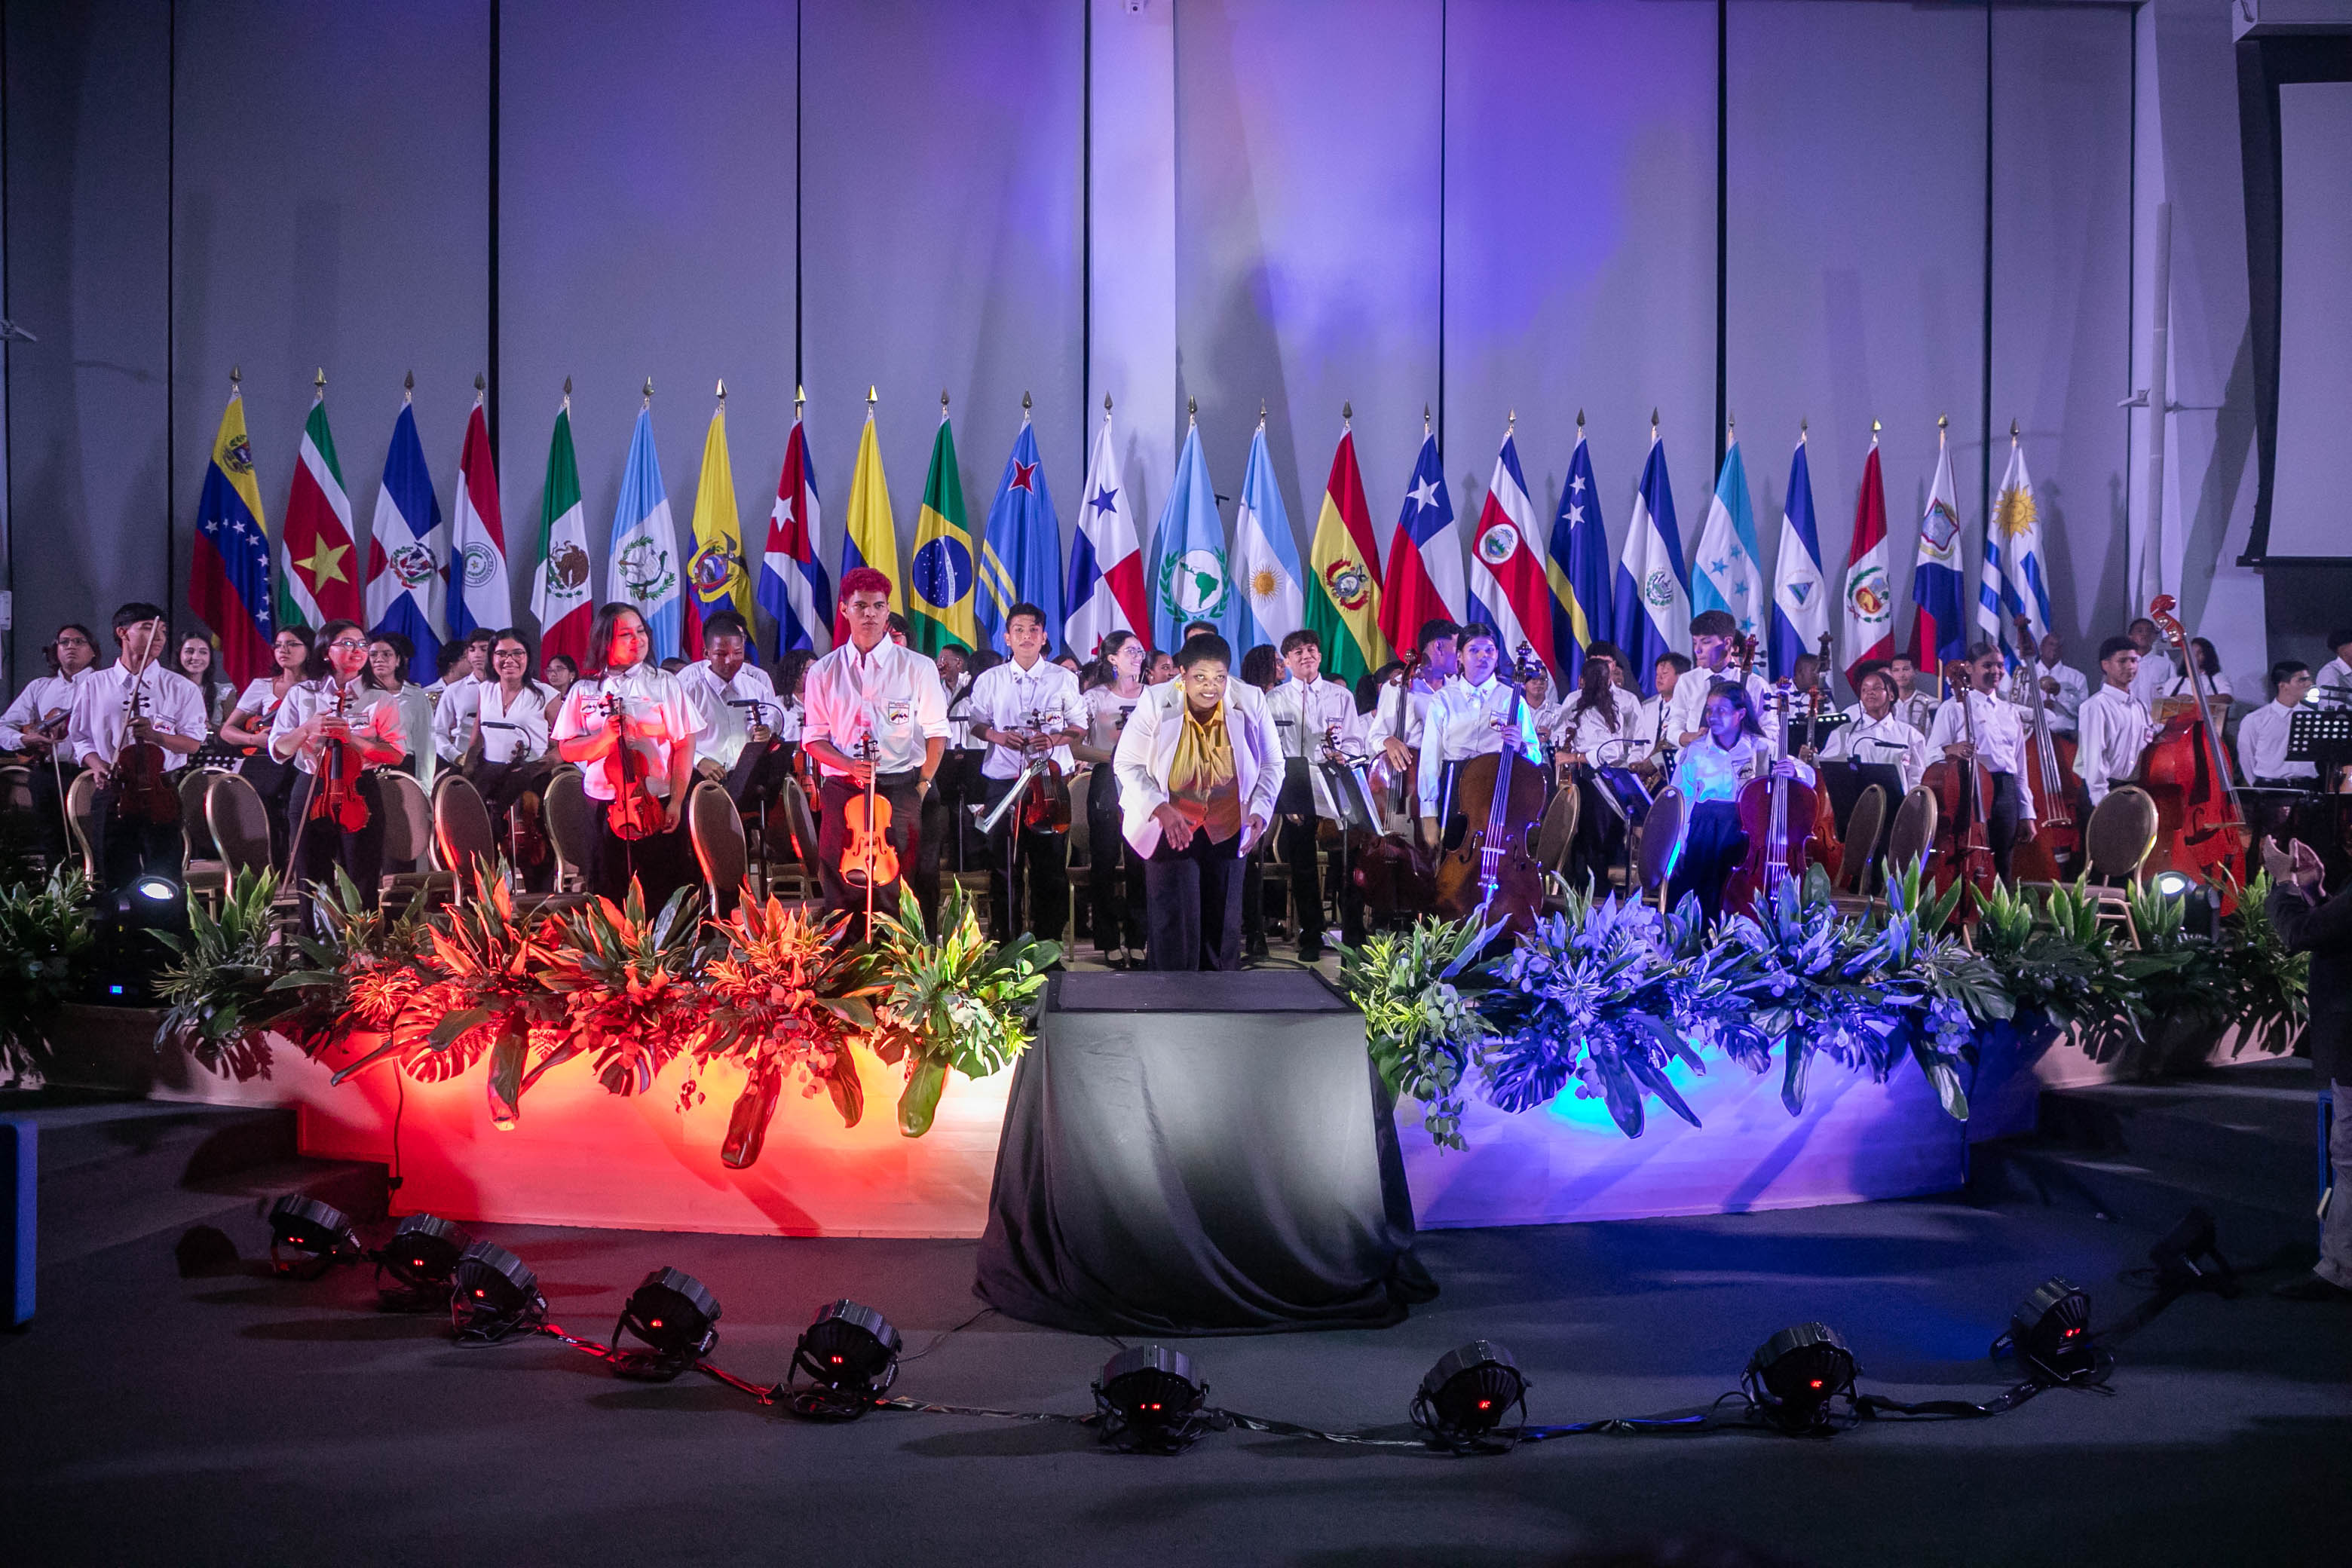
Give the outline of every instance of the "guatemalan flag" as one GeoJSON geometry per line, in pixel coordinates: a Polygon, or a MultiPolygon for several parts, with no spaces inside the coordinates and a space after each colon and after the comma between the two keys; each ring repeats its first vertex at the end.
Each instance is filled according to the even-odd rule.
{"type": "Polygon", "coordinates": [[[1046,633],[1062,625],[1060,528],[1033,426],[1024,409],[1024,417],[1003,470],[985,524],[976,613],[981,632],[998,651],[1004,651],[1005,621],[1013,605],[1025,602],[1045,611],[1046,633]]]}
{"type": "Polygon", "coordinates": [[[1434,435],[1426,431],[1391,546],[1381,596],[1381,628],[1391,646],[1402,653],[1418,648],[1422,626],[1435,618],[1458,623],[1464,618],[1466,596],[1458,532],[1434,435]]]}
{"type": "Polygon", "coordinates": [[[443,641],[449,542],[415,425],[411,396],[405,394],[386,455],[372,531],[366,611],[372,634],[396,632],[408,637],[415,650],[408,674],[422,686],[438,679],[437,658],[443,641]]]}
{"type": "Polygon", "coordinates": [[[820,510],[816,481],[807,456],[803,422],[797,416],[791,431],[768,529],[756,600],[777,622],[777,656],[797,649],[830,650],[834,595],[820,554],[820,510]]]}
{"type": "Polygon", "coordinates": [[[2014,425],[2011,452],[1988,530],[1976,619],[1986,639],[2004,647],[2012,661],[2017,660],[2013,622],[2018,616],[2026,617],[2033,647],[2050,629],[2049,598],[2041,562],[2038,510],[2014,425]]]}
{"type": "Polygon", "coordinates": [[[513,622],[497,476],[487,431],[483,395],[478,389],[462,445],[454,520],[451,563],[458,588],[450,604],[452,638],[462,639],[476,629],[500,630],[513,622]]]}
{"type": "Polygon", "coordinates": [[[1078,521],[1067,562],[1064,646],[1083,659],[1097,657],[1102,640],[1113,631],[1125,630],[1149,637],[1150,616],[1139,537],[1114,439],[1109,401],[1106,396],[1105,416],[1090,453],[1078,521]]]}
{"type": "Polygon", "coordinates": [[[1253,439],[1237,507],[1234,534],[1234,580],[1243,598],[1245,646],[1279,646],[1284,638],[1304,626],[1305,605],[1295,535],[1273,471],[1262,417],[1253,439]]]}
{"type": "Polygon", "coordinates": [[[190,607],[219,637],[224,672],[239,686],[268,672],[271,665],[272,625],[268,563],[269,547],[240,393],[234,390],[224,411],[201,493],[188,595],[190,607]]]}
{"type": "Polygon", "coordinates": [[[1550,537],[1548,572],[1553,596],[1554,651],[1561,661],[1564,687],[1574,687],[1580,680],[1587,647],[1594,641],[1614,641],[1606,532],[1592,478],[1588,447],[1580,414],[1576,445],[1550,537]]]}
{"type": "Polygon", "coordinates": [[[1923,673],[1939,672],[1946,662],[1965,658],[1968,636],[1963,603],[1964,584],[1956,487],[1946,438],[1939,428],[1938,460],[1921,525],[1913,585],[1915,606],[1915,667],[1923,673]]]}
{"type": "MultiPolygon", "coordinates": [[[[639,611],[651,635],[650,662],[656,663],[680,653],[682,610],[677,535],[661,477],[652,433],[649,394],[635,423],[612,527],[607,584],[607,600],[631,605],[639,611]]],[[[592,657],[601,662],[606,650],[591,649],[592,657]]]]}
{"type": "Polygon", "coordinates": [[[1742,458],[1736,437],[1728,441],[1697,552],[1692,563],[1692,599],[1694,614],[1720,609],[1732,615],[1742,636],[1759,637],[1764,630],[1764,594],[1755,526],[1742,458]]]}
{"type": "Polygon", "coordinates": [[[1496,630],[1506,663],[1516,659],[1522,646],[1529,648],[1549,674],[1557,672],[1551,608],[1551,588],[1537,545],[1535,517],[1516,449],[1514,431],[1507,426],[1474,535],[1469,582],[1470,620],[1485,622],[1496,630]]]}
{"type": "Polygon", "coordinates": [[[1689,653],[1690,594],[1663,446],[1654,421],[1653,440],[1636,496],[1629,532],[1617,574],[1613,615],[1619,643],[1633,664],[1643,690],[1654,694],[1655,662],[1668,651],[1689,653]]]}
{"type": "Polygon", "coordinates": [[[1802,427],[1792,455],[1777,557],[1771,640],[1771,674],[1776,680],[1792,676],[1799,654],[1818,649],[1829,632],[1829,603],[1822,573],[1810,480],[1807,444],[1802,427]]]}

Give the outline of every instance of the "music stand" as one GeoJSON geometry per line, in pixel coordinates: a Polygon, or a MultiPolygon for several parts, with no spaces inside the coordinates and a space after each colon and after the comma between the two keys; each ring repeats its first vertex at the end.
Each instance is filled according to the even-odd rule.
{"type": "Polygon", "coordinates": [[[1858,799],[1874,783],[1885,790],[1888,803],[1886,824],[1880,831],[1883,838],[1905,794],[1900,767],[1891,763],[1866,762],[1853,758],[1838,758],[1815,763],[1817,775],[1830,794],[1834,819],[1840,833],[1844,834],[1858,799]]]}
{"type": "Polygon", "coordinates": [[[1812,720],[1792,720],[1789,728],[1792,741],[1802,731],[1808,734],[1816,750],[1825,745],[1837,731],[1853,722],[1852,717],[1841,711],[1830,710],[1812,720]]]}
{"type": "Polygon", "coordinates": [[[2319,774],[2318,787],[2325,790],[2338,768],[2352,761],[2352,709],[2315,706],[2304,703],[2297,704],[2291,717],[2286,759],[2291,762],[2314,763],[2319,774]]]}

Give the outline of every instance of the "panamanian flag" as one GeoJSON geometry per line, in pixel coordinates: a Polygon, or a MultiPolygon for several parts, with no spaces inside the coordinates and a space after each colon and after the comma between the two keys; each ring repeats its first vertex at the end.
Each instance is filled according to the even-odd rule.
{"type": "Polygon", "coordinates": [[[798,649],[824,653],[832,646],[833,593],[820,553],[821,512],[816,480],[807,452],[803,421],[797,416],[791,430],[767,532],[757,594],[758,605],[775,619],[777,656],[798,649]]]}
{"type": "Polygon", "coordinates": [[[1150,621],[1139,536],[1114,438],[1108,397],[1103,420],[1090,453],[1076,530],[1067,561],[1064,647],[1087,659],[1097,656],[1103,639],[1118,629],[1148,636],[1150,621]]]}
{"type": "Polygon", "coordinates": [[[1616,577],[1612,616],[1621,647],[1633,662],[1644,691],[1655,695],[1655,662],[1667,652],[1689,653],[1690,592],[1662,441],[1654,424],[1653,441],[1634,500],[1631,524],[1616,577]]]}
{"type": "Polygon", "coordinates": [[[1556,679],[1559,667],[1554,645],[1551,587],[1536,544],[1535,518],[1511,429],[1507,429],[1473,540],[1470,581],[1470,619],[1486,623],[1496,630],[1506,663],[1514,660],[1522,647],[1528,647],[1556,679]]]}
{"type": "Polygon", "coordinates": [[[1459,535],[1436,442],[1425,423],[1425,435],[1410,479],[1408,492],[1391,541],[1381,593],[1381,629],[1391,646],[1401,652],[1419,648],[1421,626],[1435,618],[1460,623],[1466,608],[1466,591],[1459,535]]]}
{"type": "Polygon", "coordinates": [[[416,428],[411,395],[405,394],[386,455],[372,531],[366,616],[373,634],[397,632],[408,637],[415,649],[408,674],[422,686],[438,679],[437,658],[443,643],[449,541],[416,428]]]}

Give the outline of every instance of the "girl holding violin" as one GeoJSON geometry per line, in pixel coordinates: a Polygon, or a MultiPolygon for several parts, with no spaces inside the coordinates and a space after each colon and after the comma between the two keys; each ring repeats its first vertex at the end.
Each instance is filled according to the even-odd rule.
{"type": "Polygon", "coordinates": [[[1929,746],[1957,763],[1980,763],[1991,776],[1992,795],[1983,807],[1984,824],[1998,875],[2005,883],[2013,879],[2012,857],[2015,845],[2036,837],[2036,816],[2032,794],[2021,786],[2028,744],[2023,710],[1996,694],[2007,670],[2001,648],[1987,641],[1971,646],[1966,664],[1959,668],[1960,689],[1939,706],[1928,735],[1929,746]]]}
{"type": "Polygon", "coordinates": [[[178,797],[171,778],[200,747],[206,730],[202,695],[192,681],[158,663],[165,637],[163,610],[150,603],[132,602],[117,610],[112,627],[119,652],[115,664],[75,682],[64,754],[89,770],[97,789],[87,834],[102,885],[116,889],[150,871],[177,878],[183,850],[178,797]]]}
{"type": "Polygon", "coordinates": [[[650,661],[651,634],[641,614],[631,605],[612,602],[600,607],[591,626],[590,657],[594,668],[566,690],[551,731],[559,756],[582,766],[586,795],[594,805],[595,836],[583,874],[588,891],[620,902],[636,880],[649,912],[660,909],[676,890],[698,881],[684,819],[685,802],[694,776],[693,739],[702,726],[699,714],[677,679],[650,661]]]}
{"type": "Polygon", "coordinates": [[[379,784],[372,770],[397,764],[410,747],[396,701],[367,680],[368,636],[356,623],[340,619],[328,622],[319,636],[329,664],[325,677],[296,687],[279,705],[269,735],[268,753],[298,772],[288,809],[293,843],[289,881],[305,889],[330,877],[338,866],[352,879],[367,908],[374,908],[381,887],[385,816],[379,784]]]}
{"type": "Polygon", "coordinates": [[[1622,849],[1625,824],[1602,800],[1595,769],[1629,767],[1654,750],[1641,732],[1642,699],[1621,682],[1614,655],[1588,648],[1576,695],[1559,710],[1550,734],[1563,772],[1563,787],[1577,789],[1580,799],[1570,874],[1571,883],[1601,885],[1622,849]]]}
{"type": "Polygon", "coordinates": [[[220,741],[245,753],[237,770],[260,797],[268,819],[273,862],[283,865],[289,847],[289,801],[299,772],[289,763],[281,763],[268,753],[269,739],[278,713],[289,693],[315,675],[312,635],[308,627],[297,623],[278,627],[272,641],[273,672],[248,681],[219,731],[220,741]]]}
{"type": "Polygon", "coordinates": [[[1749,839],[1741,826],[1738,801],[1744,785],[1772,775],[1811,785],[1816,778],[1811,765],[1794,759],[1775,759],[1772,744],[1764,734],[1752,699],[1743,682],[1717,679],[1702,710],[1705,731],[1679,752],[1673,780],[1688,805],[1684,837],[1668,886],[1668,906],[1677,905],[1685,893],[1696,892],[1708,924],[1720,917],[1727,881],[1748,857],[1749,839]]]}

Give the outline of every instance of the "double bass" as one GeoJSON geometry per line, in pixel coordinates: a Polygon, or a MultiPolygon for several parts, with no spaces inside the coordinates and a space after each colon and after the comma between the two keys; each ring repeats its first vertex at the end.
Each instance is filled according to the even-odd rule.
{"type": "MultiPolygon", "coordinates": [[[[168,776],[163,749],[157,743],[125,738],[112,770],[116,788],[113,814],[119,819],[169,825],[180,822],[180,799],[168,776]]],[[[147,712],[143,689],[134,685],[126,701],[126,737],[147,712]]]]}
{"type": "Polygon", "coordinates": [[[2224,914],[2235,909],[2234,885],[2243,880],[2249,837],[2228,750],[2219,743],[2219,725],[2214,721],[2210,690],[2181,623],[2172,615],[2178,602],[2171,595],[2159,595],[2149,605],[2149,616],[2170,646],[2181,652],[2190,672],[2195,710],[2166,721],[2143,755],[2140,782],[2158,805],[2158,835],[2149,868],[2180,871],[2217,886],[2224,914]]]}
{"type": "Polygon", "coordinates": [[[1489,925],[1500,922],[1517,936],[1532,932],[1543,893],[1543,874],[1534,852],[1534,841],[1547,801],[1544,770],[1519,753],[1526,675],[1517,660],[1510,672],[1511,700],[1498,752],[1468,758],[1457,768],[1452,808],[1442,829],[1435,875],[1435,907],[1440,913],[1457,920],[1475,913],[1489,925]]]}
{"type": "MultiPolygon", "coordinates": [[[[1802,879],[1818,811],[1827,795],[1796,779],[1784,776],[1769,763],[1765,775],[1744,784],[1736,802],[1740,826],[1748,841],[1746,858],[1733,872],[1725,890],[1725,909],[1730,912],[1748,913],[1769,900],[1783,881],[1802,879]]],[[[1790,756],[1790,720],[1795,695],[1792,682],[1784,679],[1778,687],[1776,759],[1790,756]]]]}
{"type": "MultiPolygon", "coordinates": [[[[1957,880],[1968,888],[1960,901],[1961,919],[1973,918],[1976,900],[1989,893],[1997,879],[1997,863],[1989,838],[1988,816],[1994,788],[1990,769],[1984,764],[1975,720],[1969,665],[1957,659],[1943,666],[1942,679],[1960,701],[1972,756],[1938,758],[1927,768],[1920,784],[1934,794],[1938,808],[1937,826],[1927,855],[1927,871],[1937,894],[1945,893],[1957,880]]],[[[1889,868],[1890,876],[1902,868],[1889,868]]]]}
{"type": "Polygon", "coordinates": [[[604,759],[606,779],[614,793],[606,807],[608,825],[615,837],[630,843],[660,833],[666,826],[666,811],[661,801],[652,794],[646,783],[646,763],[630,742],[625,700],[619,692],[607,691],[601,699],[602,710],[615,736],[615,746],[604,759]]]}
{"type": "MultiPolygon", "coordinates": [[[[364,760],[356,742],[329,739],[321,742],[313,792],[305,820],[320,822],[344,832],[359,832],[367,826],[370,813],[357,784],[364,771],[364,760]]],[[[338,684],[335,688],[332,717],[347,722],[349,714],[349,690],[338,684]]]]}
{"type": "MultiPolygon", "coordinates": [[[[2074,780],[2078,744],[2073,738],[2055,735],[2051,728],[2038,669],[2038,649],[2028,660],[2021,678],[2028,692],[2024,778],[2021,786],[2031,791],[2037,827],[2033,839],[2017,844],[2012,852],[2013,871],[2021,879],[2047,882],[2064,880],[2061,863],[2074,859],[2081,847],[2081,827],[2075,819],[2074,780]]],[[[2022,647],[2037,647],[2026,616],[2014,617],[2022,647]]]]}

